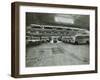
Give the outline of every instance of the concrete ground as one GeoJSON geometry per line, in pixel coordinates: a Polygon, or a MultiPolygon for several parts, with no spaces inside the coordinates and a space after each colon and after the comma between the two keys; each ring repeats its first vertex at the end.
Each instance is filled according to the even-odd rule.
{"type": "Polygon", "coordinates": [[[85,64],[89,64],[89,45],[76,45],[65,43],[59,42],[57,43],[46,43],[39,46],[28,48],[27,47],[26,58],[26,67],[33,67],[48,66],[55,66],[60,65],[58,66],[65,65],[78,65],[85,64]]]}

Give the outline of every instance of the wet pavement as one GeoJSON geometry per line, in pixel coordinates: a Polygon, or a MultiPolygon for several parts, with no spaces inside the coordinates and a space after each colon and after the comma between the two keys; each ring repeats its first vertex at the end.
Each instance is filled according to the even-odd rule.
{"type": "Polygon", "coordinates": [[[89,64],[89,45],[76,45],[65,43],[60,42],[58,43],[45,43],[41,45],[34,47],[27,48],[26,57],[26,67],[33,67],[48,66],[58,66],[56,65],[60,66],[63,65],[61,66],[66,65],[78,65],[85,64],[89,64]]]}

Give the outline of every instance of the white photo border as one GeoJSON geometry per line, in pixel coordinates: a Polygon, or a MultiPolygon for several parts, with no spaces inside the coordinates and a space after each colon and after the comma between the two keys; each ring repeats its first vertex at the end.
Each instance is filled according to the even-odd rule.
{"type": "Polygon", "coordinates": [[[71,72],[80,71],[84,71],[95,70],[95,10],[83,9],[63,8],[50,7],[46,7],[30,6],[26,6],[24,5],[23,7],[23,5],[19,7],[19,16],[20,14],[19,19],[20,22],[19,27],[20,32],[19,39],[20,39],[19,42],[20,42],[19,45],[19,50],[20,48],[19,55],[19,61],[20,59],[19,63],[20,67],[19,65],[19,73],[20,75],[25,74],[37,74],[48,73],[63,72],[71,72]],[[25,47],[26,49],[25,42],[25,33],[26,31],[25,30],[26,24],[25,21],[26,23],[25,19],[26,21],[25,14],[26,12],[45,13],[55,13],[74,14],[89,15],[90,15],[90,64],[86,65],[76,65],[60,66],[44,67],[25,67],[25,56],[26,52],[25,47]]]}

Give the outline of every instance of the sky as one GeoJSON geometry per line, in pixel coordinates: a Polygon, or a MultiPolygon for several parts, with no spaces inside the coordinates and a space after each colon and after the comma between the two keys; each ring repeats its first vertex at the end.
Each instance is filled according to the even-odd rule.
{"type": "Polygon", "coordinates": [[[29,26],[31,24],[39,24],[54,25],[70,25],[72,27],[84,28],[89,30],[89,21],[90,23],[89,19],[89,15],[85,15],[73,14],[60,14],[56,13],[58,14],[48,13],[33,13],[30,12],[26,13],[26,25],[29,26]]]}

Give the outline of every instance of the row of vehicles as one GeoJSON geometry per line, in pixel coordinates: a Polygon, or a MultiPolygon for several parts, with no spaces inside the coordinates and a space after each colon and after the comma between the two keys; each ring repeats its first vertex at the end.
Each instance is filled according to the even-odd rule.
{"type": "Polygon", "coordinates": [[[72,36],[68,36],[64,37],[66,36],[62,37],[61,41],[65,43],[80,44],[89,44],[89,35],[88,34],[82,35],[84,34],[77,34],[79,35],[72,36]]]}
{"type": "Polygon", "coordinates": [[[37,36],[26,36],[26,46],[29,47],[41,45],[41,44],[50,42],[51,40],[51,38],[46,36],[41,36],[43,37],[37,36]]]}
{"type": "Polygon", "coordinates": [[[53,43],[58,43],[56,42],[60,41],[64,43],[65,43],[78,44],[76,45],[81,44],[89,44],[89,35],[85,34],[87,35],[78,34],[80,35],[70,36],[62,36],[61,38],[61,36],[58,38],[53,38],[53,43]]]}

